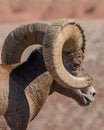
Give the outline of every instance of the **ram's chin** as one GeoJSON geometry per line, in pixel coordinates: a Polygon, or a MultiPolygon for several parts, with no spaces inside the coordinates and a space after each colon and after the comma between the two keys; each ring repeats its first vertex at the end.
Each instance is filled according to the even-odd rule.
{"type": "Polygon", "coordinates": [[[91,98],[85,95],[83,95],[83,96],[78,102],[79,105],[82,106],[86,106],[90,105],[93,101],[91,98]]]}

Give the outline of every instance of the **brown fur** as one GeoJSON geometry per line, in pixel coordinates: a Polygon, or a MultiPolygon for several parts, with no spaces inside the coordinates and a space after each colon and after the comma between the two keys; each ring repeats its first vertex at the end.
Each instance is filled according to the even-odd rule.
{"type": "MultiPolygon", "coordinates": [[[[55,81],[54,82],[52,77],[47,70],[45,66],[41,50],[32,53],[26,62],[20,64],[8,65],[0,65],[0,84],[1,82],[0,89],[0,93],[1,91],[0,98],[0,130],[26,130],[28,124],[38,113],[44,104],[47,97],[55,91],[72,98],[77,101],[80,105],[89,105],[84,102],[84,96],[82,90],[78,89],[66,89],[55,81]]],[[[77,71],[80,66],[77,66],[77,68],[72,68],[75,67],[73,62],[75,58],[79,53],[79,57],[76,58],[75,63],[79,61],[82,62],[83,52],[81,51],[80,53],[78,52],[74,54],[72,59],[72,55],[70,59],[70,54],[65,55],[63,54],[64,59],[63,62],[67,65],[69,65],[69,69],[66,65],[66,70],[67,68],[69,72],[70,70],[70,66],[73,71],[72,72],[72,73],[77,71]],[[79,59],[80,56],[80,61],[79,59]]],[[[90,89],[89,91],[87,87],[84,92],[85,94],[87,90],[87,92],[90,93],[90,89]]],[[[78,71],[77,74],[79,73],[78,71]]]]}

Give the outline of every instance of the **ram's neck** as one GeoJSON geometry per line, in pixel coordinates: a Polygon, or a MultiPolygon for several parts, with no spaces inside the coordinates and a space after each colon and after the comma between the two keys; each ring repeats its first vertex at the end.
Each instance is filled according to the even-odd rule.
{"type": "MultiPolygon", "coordinates": [[[[30,56],[26,62],[22,63],[15,64],[11,65],[1,65],[1,70],[7,70],[8,76],[8,86],[9,84],[8,90],[9,104],[8,109],[12,109],[11,103],[10,103],[13,99],[12,97],[17,97],[14,100],[14,103],[16,103],[16,99],[18,98],[19,106],[14,105],[14,109],[16,107],[18,107],[19,111],[21,108],[21,111],[26,111],[25,115],[27,114],[28,119],[31,120],[36,116],[43,105],[49,94],[51,85],[52,85],[53,79],[52,77],[47,70],[45,66],[43,57],[42,56],[39,52],[36,51],[34,55],[34,53],[30,55],[30,56]],[[29,109],[29,113],[28,115],[28,111],[29,109]],[[21,97],[22,95],[22,99],[21,97]]],[[[5,72],[4,73],[5,75],[5,72]]]]}
{"type": "Polygon", "coordinates": [[[50,90],[50,87],[53,81],[53,79],[49,73],[46,69],[43,58],[37,53],[35,51],[35,55],[31,55],[31,57],[25,62],[15,67],[14,68],[11,73],[11,76],[12,80],[17,81],[18,87],[19,90],[20,88],[20,91],[25,92],[26,97],[28,102],[30,112],[30,116],[29,119],[31,120],[36,116],[43,105],[46,99],[49,94],[50,90]]]}
{"type": "Polygon", "coordinates": [[[45,72],[39,76],[28,85],[25,90],[29,105],[30,111],[30,120],[32,120],[38,113],[40,109],[41,109],[45,102],[48,96],[50,91],[50,87],[53,81],[52,77],[51,76],[48,72],[49,71],[45,72]]]}

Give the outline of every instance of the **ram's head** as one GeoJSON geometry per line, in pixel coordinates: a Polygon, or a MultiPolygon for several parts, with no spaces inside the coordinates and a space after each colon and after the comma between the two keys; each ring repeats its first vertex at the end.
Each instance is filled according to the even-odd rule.
{"type": "Polygon", "coordinates": [[[20,27],[11,32],[5,41],[2,52],[2,62],[7,64],[11,64],[15,63],[20,62],[20,59],[23,52],[28,46],[36,44],[40,44],[43,45],[43,49],[42,53],[44,58],[45,64],[47,69],[52,76],[55,81],[65,88],[73,90],[76,94],[76,96],[79,92],[79,88],[80,90],[80,94],[82,94],[86,98],[83,100],[87,100],[85,102],[93,100],[93,97],[95,93],[95,91],[92,86],[92,78],[87,74],[83,73],[84,71],[82,68],[81,63],[83,59],[83,55],[85,47],[85,38],[83,32],[83,31],[79,25],[75,21],[68,19],[61,19],[63,20],[58,20],[51,24],[41,23],[36,23],[30,24],[23,26],[20,27]]]}
{"type": "MultiPolygon", "coordinates": [[[[67,70],[68,71],[73,75],[77,77],[87,77],[89,75],[87,71],[87,70],[83,64],[84,55],[84,51],[83,49],[79,49],[78,51],[70,53],[66,52],[68,53],[63,52],[63,61],[64,65],[67,70]]],[[[94,87],[91,84],[90,86],[85,88],[79,89],[69,89],[65,90],[64,88],[64,91],[67,91],[67,94],[65,95],[69,95],[68,92],[70,93],[71,93],[71,97],[79,103],[77,104],[84,105],[82,106],[88,105],[92,102],[94,101],[94,97],[96,92],[95,91],[94,87]]]]}

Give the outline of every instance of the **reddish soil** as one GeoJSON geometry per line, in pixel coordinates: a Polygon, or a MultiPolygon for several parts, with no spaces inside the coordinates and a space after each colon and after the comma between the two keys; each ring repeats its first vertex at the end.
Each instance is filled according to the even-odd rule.
{"type": "Polygon", "coordinates": [[[86,54],[85,61],[86,65],[94,79],[94,86],[96,90],[97,94],[96,95],[96,101],[89,106],[87,107],[82,107],[77,104],[74,100],[64,96],[57,93],[52,94],[47,100],[44,106],[38,115],[29,126],[28,130],[79,130],[104,130],[104,0],[0,0],[0,23],[5,25],[0,25],[0,50],[1,52],[2,45],[5,38],[10,31],[17,26],[16,22],[20,24],[24,22],[44,20],[48,20],[52,21],[52,20],[64,17],[69,17],[73,18],[80,19],[80,23],[83,27],[85,31],[87,41],[86,50],[86,54]]]}
{"type": "Polygon", "coordinates": [[[58,19],[64,17],[68,17],[82,19],[97,19],[95,18],[103,19],[104,17],[104,0],[0,0],[0,23],[11,23],[17,22],[15,23],[22,22],[30,21],[43,20],[51,20],[58,19]]]}

